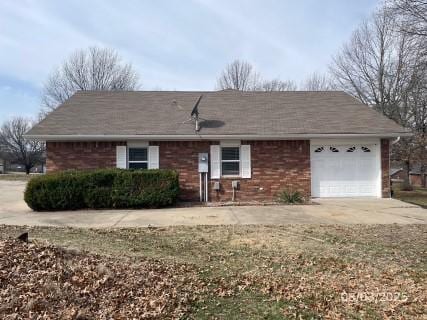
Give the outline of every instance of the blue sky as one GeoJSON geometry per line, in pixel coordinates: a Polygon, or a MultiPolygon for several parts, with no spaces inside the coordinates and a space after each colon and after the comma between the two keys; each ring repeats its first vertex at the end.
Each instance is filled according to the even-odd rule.
{"type": "Polygon", "coordinates": [[[40,108],[41,89],[49,73],[77,49],[95,45],[115,48],[125,61],[131,62],[141,77],[142,89],[187,90],[215,90],[216,78],[226,64],[237,58],[251,62],[264,78],[291,79],[299,83],[312,72],[325,72],[332,55],[337,52],[360,22],[371,14],[378,4],[377,0],[284,0],[234,1],[230,0],[166,1],[141,1],[94,0],[88,1],[0,0],[0,122],[15,115],[35,116],[40,108]]]}

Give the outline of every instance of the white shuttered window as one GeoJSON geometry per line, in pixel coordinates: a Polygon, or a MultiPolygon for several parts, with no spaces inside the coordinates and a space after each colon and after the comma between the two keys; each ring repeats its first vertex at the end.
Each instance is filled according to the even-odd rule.
{"type": "Polygon", "coordinates": [[[147,148],[135,148],[131,147],[133,148],[128,148],[128,168],[131,169],[147,169],[148,167],[148,152],[147,148]]]}
{"type": "Polygon", "coordinates": [[[218,179],[221,177],[238,177],[247,179],[251,178],[251,145],[236,145],[236,143],[221,143],[221,145],[211,145],[211,179],[218,179]]]}
{"type": "Polygon", "coordinates": [[[238,177],[240,174],[240,147],[222,147],[221,150],[221,175],[224,176],[234,176],[238,177]]]}
{"type": "Polygon", "coordinates": [[[159,169],[159,146],[148,146],[144,147],[134,146],[126,147],[128,146],[116,146],[116,167],[126,169],[126,168],[133,169],[159,169]]]}

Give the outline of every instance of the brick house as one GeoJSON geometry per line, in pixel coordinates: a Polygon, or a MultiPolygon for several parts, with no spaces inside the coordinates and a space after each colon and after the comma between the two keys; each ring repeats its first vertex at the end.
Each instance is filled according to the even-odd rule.
{"type": "Polygon", "coordinates": [[[322,92],[243,92],[232,90],[207,92],[146,91],[134,92],[108,92],[90,91],[78,92],[27,133],[26,137],[47,141],[47,172],[70,169],[90,169],[107,167],[152,169],[157,168],[169,168],[177,170],[180,175],[181,199],[188,200],[228,201],[232,199],[242,201],[267,201],[275,199],[281,190],[297,190],[310,197],[355,197],[359,196],[386,197],[390,196],[389,161],[390,140],[409,134],[405,129],[343,92],[334,91],[322,92]],[[201,95],[196,112],[192,112],[201,95]]]}
{"type": "MultiPolygon", "coordinates": [[[[421,171],[421,165],[415,165],[409,172],[409,183],[413,186],[418,186],[418,187],[427,185],[427,175],[421,171]],[[424,185],[423,182],[423,178],[424,180],[424,185]]],[[[392,168],[390,172],[390,176],[392,180],[392,181],[399,182],[403,182],[407,176],[406,172],[407,172],[405,169],[401,168],[392,168]]]]}

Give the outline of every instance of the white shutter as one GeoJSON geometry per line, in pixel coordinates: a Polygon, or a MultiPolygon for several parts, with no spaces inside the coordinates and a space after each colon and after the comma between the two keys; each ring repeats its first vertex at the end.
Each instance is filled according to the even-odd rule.
{"type": "Polygon", "coordinates": [[[241,174],[242,178],[251,178],[251,152],[250,145],[241,145],[241,174]]]}
{"type": "Polygon", "coordinates": [[[159,169],[159,146],[149,146],[148,149],[148,169],[159,169]]]}
{"type": "Polygon", "coordinates": [[[219,179],[220,177],[220,146],[218,145],[211,145],[210,148],[211,169],[211,179],[219,179]]]}
{"type": "Polygon", "coordinates": [[[125,146],[116,146],[116,167],[119,168],[126,169],[127,167],[127,147],[125,146]]]}

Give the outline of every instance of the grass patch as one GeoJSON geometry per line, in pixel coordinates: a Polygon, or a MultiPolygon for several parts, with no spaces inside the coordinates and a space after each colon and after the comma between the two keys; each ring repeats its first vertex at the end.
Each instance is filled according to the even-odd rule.
{"type": "Polygon", "coordinates": [[[68,248],[88,251],[115,259],[128,259],[136,262],[147,259],[161,262],[166,265],[191,264],[197,277],[207,288],[191,306],[185,317],[192,319],[271,319],[294,318],[308,319],[327,318],[373,319],[386,317],[403,318],[417,318],[426,313],[427,299],[425,295],[427,276],[427,240],[425,236],[427,229],[426,225],[374,225],[334,226],[289,225],[285,226],[206,226],[128,229],[83,229],[40,227],[27,228],[0,225],[0,238],[15,237],[24,230],[30,231],[30,238],[68,248]],[[372,292],[376,290],[387,292],[405,292],[408,296],[408,302],[396,301],[376,303],[362,301],[348,303],[341,300],[341,293],[372,292]]]}
{"type": "Polygon", "coordinates": [[[415,187],[416,188],[412,191],[402,191],[397,188],[395,188],[393,197],[399,200],[400,200],[413,204],[418,205],[426,209],[427,209],[427,188],[415,187]]]}
{"type": "Polygon", "coordinates": [[[231,319],[229,320],[251,319],[255,318],[260,319],[283,319],[283,310],[289,306],[285,301],[273,301],[266,295],[244,292],[246,293],[237,294],[230,297],[214,297],[211,299],[201,301],[195,304],[193,308],[192,317],[195,319],[205,320],[212,319],[231,319]]]}

